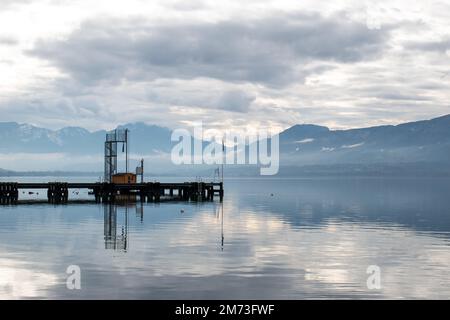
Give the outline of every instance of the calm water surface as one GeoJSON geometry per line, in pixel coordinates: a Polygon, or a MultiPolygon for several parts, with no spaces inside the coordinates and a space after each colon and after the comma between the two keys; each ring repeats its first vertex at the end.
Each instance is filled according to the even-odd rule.
{"type": "MultiPolygon", "coordinates": [[[[163,203],[159,204],[101,205],[90,203],[73,203],[67,205],[27,204],[0,207],[0,298],[93,299],[108,298],[141,299],[241,299],[366,298],[427,298],[450,299],[450,179],[270,179],[246,180],[226,180],[224,206],[219,203],[163,203]],[[81,269],[81,290],[67,290],[66,285],[68,265],[78,265],[81,269]],[[379,266],[381,271],[381,290],[367,289],[367,268],[371,265],[379,266]]],[[[85,199],[89,196],[83,191],[71,190],[70,199],[85,199]]],[[[27,181],[51,181],[55,178],[14,178],[27,181]]],[[[20,194],[21,199],[42,198],[43,192],[39,195],[20,194]]]]}

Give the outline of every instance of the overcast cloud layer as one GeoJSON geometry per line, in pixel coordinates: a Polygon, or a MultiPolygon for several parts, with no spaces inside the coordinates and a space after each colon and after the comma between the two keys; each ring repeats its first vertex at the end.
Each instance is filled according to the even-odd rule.
{"type": "Polygon", "coordinates": [[[298,123],[314,123],[336,128],[344,128],[396,123],[429,118],[449,113],[450,55],[450,4],[443,1],[366,1],[222,1],[104,1],[64,0],[1,1],[0,6],[0,121],[26,122],[51,128],[73,125],[92,129],[111,128],[120,123],[142,121],[174,128],[198,121],[219,128],[269,126],[277,131],[298,123]]]}

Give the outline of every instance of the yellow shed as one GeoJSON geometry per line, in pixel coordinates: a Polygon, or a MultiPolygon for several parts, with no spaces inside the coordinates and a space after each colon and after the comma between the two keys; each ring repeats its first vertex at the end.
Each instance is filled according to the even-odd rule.
{"type": "Polygon", "coordinates": [[[119,173],[112,176],[112,183],[119,184],[135,184],[136,182],[136,174],[130,173],[119,173]]]}

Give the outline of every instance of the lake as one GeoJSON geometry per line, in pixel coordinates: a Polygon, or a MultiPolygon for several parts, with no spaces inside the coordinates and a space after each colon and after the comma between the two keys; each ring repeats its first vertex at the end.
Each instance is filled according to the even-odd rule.
{"type": "MultiPolygon", "coordinates": [[[[27,298],[32,299],[247,299],[346,299],[350,298],[375,299],[427,298],[450,299],[450,179],[369,178],[327,179],[262,179],[229,179],[225,181],[225,197],[223,202],[188,203],[184,202],[140,203],[105,205],[81,201],[64,205],[50,205],[44,202],[0,207],[0,298],[7,299],[27,298]],[[68,266],[79,266],[81,289],[69,290],[66,285],[68,266]],[[368,287],[368,269],[378,268],[379,287],[368,287]]],[[[95,180],[84,177],[79,179],[39,178],[1,178],[18,181],[95,180]]],[[[81,200],[89,198],[86,191],[71,190],[68,198],[81,200]]],[[[29,194],[19,194],[19,198],[32,200],[45,199],[42,194],[29,194]]]]}

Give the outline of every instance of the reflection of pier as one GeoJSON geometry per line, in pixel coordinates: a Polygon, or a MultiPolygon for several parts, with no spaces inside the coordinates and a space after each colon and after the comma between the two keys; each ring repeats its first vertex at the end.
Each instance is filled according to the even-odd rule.
{"type": "Polygon", "coordinates": [[[9,182],[5,183],[0,183],[0,204],[14,204],[18,202],[19,198],[19,190],[24,189],[46,189],[49,203],[67,203],[68,199],[69,189],[89,189],[97,202],[111,202],[119,199],[123,197],[138,199],[142,202],[158,202],[162,200],[201,201],[213,201],[215,196],[219,196],[221,202],[224,194],[223,183],[205,182],[164,183],[156,182],[129,184],[103,183],[71,183],[61,182],[39,183],[18,183],[9,182]]]}
{"type": "MultiPolygon", "coordinates": [[[[104,211],[104,239],[105,249],[122,251],[126,252],[129,248],[129,225],[130,211],[136,211],[136,217],[142,224],[144,220],[144,211],[145,205],[137,203],[132,203],[126,201],[122,202],[108,203],[103,205],[104,211]]],[[[214,214],[220,224],[220,247],[223,252],[224,246],[224,215],[223,204],[220,206],[213,206],[214,214]]]]}

